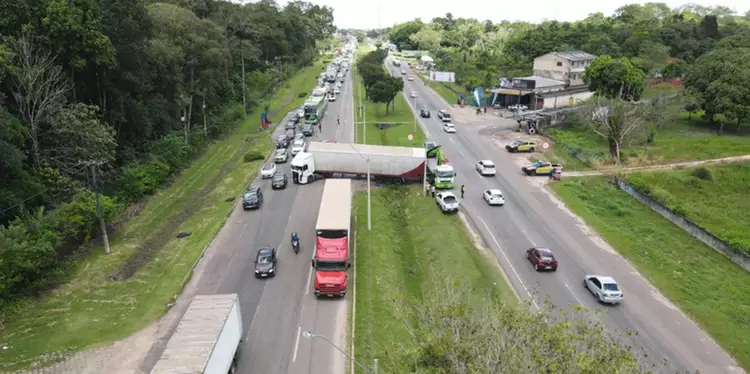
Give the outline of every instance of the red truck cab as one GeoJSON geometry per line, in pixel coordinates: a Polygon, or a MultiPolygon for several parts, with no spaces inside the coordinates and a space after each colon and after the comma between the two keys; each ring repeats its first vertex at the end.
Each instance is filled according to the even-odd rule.
{"type": "Polygon", "coordinates": [[[314,289],[316,296],[345,296],[348,285],[348,270],[351,266],[349,255],[351,226],[351,216],[352,188],[350,179],[326,179],[316,225],[316,242],[314,254],[311,264],[315,270],[314,289]]]}
{"type": "Polygon", "coordinates": [[[348,270],[351,266],[348,253],[348,235],[343,237],[328,239],[319,235],[316,240],[315,256],[312,261],[312,265],[315,269],[314,287],[316,296],[345,296],[347,290],[348,270]]]}

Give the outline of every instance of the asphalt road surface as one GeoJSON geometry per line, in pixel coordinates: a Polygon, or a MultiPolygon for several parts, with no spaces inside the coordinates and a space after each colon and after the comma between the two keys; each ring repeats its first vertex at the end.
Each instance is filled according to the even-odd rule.
{"type": "MultiPolygon", "coordinates": [[[[599,308],[607,310],[596,317],[614,334],[629,330],[637,333],[633,341],[646,356],[645,363],[660,366],[665,359],[673,368],[693,371],[698,369],[703,373],[734,373],[743,372],[731,357],[691,320],[684,315],[641,276],[633,266],[604,243],[587,234],[583,224],[568,213],[542,189],[533,185],[506,153],[491,143],[490,139],[479,132],[480,128],[469,123],[456,123],[457,133],[449,134],[442,131],[442,123],[437,117],[437,110],[446,109],[444,101],[418,79],[410,82],[405,79],[404,93],[417,92],[416,111],[426,106],[433,113],[430,119],[419,119],[429,139],[443,146],[447,156],[457,172],[457,195],[462,184],[466,184],[466,196],[461,201],[461,209],[469,218],[496,255],[512,285],[523,298],[532,298],[539,307],[545,298],[560,308],[568,309],[579,304],[592,309],[599,308]],[[625,302],[614,307],[599,306],[595,299],[583,286],[583,278],[587,273],[613,276],[624,290],[625,302]],[[525,257],[525,250],[531,247],[546,247],[552,249],[560,264],[557,273],[537,273],[525,257]],[[498,187],[506,196],[506,205],[502,207],[489,207],[481,197],[482,190],[498,187]],[[498,174],[494,177],[482,177],[475,171],[475,163],[482,159],[489,159],[495,162],[498,174]]],[[[386,65],[394,76],[400,76],[401,69],[413,74],[405,63],[399,68],[393,68],[389,58],[386,65]]],[[[414,109],[415,100],[407,97],[410,106],[414,109]]]]}
{"type": "MultiPolygon", "coordinates": [[[[285,190],[271,190],[270,179],[256,179],[252,184],[262,186],[265,201],[259,210],[244,211],[238,203],[223,228],[207,250],[200,266],[204,272],[197,286],[197,294],[235,293],[239,295],[245,333],[240,347],[238,373],[245,374],[293,373],[320,374],[343,373],[348,365],[347,359],[327,343],[319,339],[309,340],[301,336],[301,332],[308,330],[328,338],[341,347],[346,347],[348,299],[316,299],[311,289],[312,273],[311,262],[314,244],[314,227],[322,194],[323,182],[317,182],[302,186],[291,183],[290,159],[286,164],[277,164],[277,169],[288,174],[289,183],[285,190]],[[257,249],[264,246],[277,247],[278,262],[277,275],[269,279],[256,279],[254,273],[254,260],[257,249]],[[302,250],[297,254],[292,251],[290,239],[292,232],[299,232],[302,250]]],[[[330,102],[322,123],[322,131],[315,130],[315,135],[307,140],[322,140],[353,141],[352,122],[352,84],[350,71],[341,92],[336,102],[330,102]],[[341,126],[337,125],[337,114],[341,119],[341,126]]],[[[272,138],[283,133],[285,121],[281,121],[272,138]]],[[[149,370],[156,363],[152,357],[144,366],[149,370]]],[[[313,87],[299,87],[312,92],[313,87]]]]}

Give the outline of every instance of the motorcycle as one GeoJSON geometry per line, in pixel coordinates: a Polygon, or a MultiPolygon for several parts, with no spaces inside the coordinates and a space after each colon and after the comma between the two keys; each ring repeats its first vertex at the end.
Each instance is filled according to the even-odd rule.
{"type": "Polygon", "coordinates": [[[293,251],[294,249],[295,253],[299,253],[300,248],[299,239],[296,237],[292,237],[291,241],[292,243],[293,251]]]}

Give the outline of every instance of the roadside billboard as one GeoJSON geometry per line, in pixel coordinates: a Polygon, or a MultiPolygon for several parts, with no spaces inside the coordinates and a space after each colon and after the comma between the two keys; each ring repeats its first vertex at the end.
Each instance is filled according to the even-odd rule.
{"type": "Polygon", "coordinates": [[[455,73],[453,72],[447,72],[433,71],[431,72],[430,73],[430,78],[432,81],[445,82],[455,82],[455,73]]]}
{"type": "Polygon", "coordinates": [[[500,88],[514,89],[527,90],[534,90],[536,87],[536,81],[531,79],[504,78],[500,78],[500,88]]]}

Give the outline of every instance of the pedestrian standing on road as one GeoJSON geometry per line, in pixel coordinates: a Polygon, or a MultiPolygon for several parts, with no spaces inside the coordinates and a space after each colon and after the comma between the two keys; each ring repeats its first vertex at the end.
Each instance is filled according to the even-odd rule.
{"type": "Polygon", "coordinates": [[[319,122],[318,126],[319,130],[319,132],[322,132],[322,122],[319,122]]]}
{"type": "Polygon", "coordinates": [[[340,118],[341,117],[337,116],[337,124],[340,125],[340,118]]]}
{"type": "Polygon", "coordinates": [[[465,190],[466,189],[465,185],[462,184],[461,189],[461,198],[464,198],[465,190]]]}
{"type": "Polygon", "coordinates": [[[436,190],[435,185],[431,185],[430,189],[432,197],[435,197],[436,190]]]}

